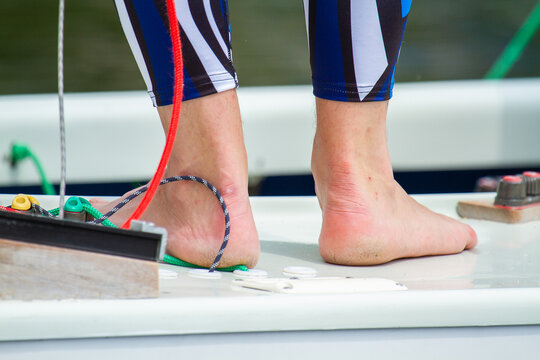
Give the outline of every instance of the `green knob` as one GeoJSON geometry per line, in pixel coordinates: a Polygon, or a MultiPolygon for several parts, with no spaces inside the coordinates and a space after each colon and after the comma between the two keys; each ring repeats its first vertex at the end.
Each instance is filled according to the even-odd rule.
{"type": "Polygon", "coordinates": [[[82,205],[87,205],[91,206],[90,202],[86,199],[81,197],[77,198],[79,199],[82,205]]]}
{"type": "Polygon", "coordinates": [[[85,209],[83,209],[83,204],[79,198],[80,197],[74,197],[74,196],[69,198],[66,202],[64,206],[64,211],[73,212],[81,212],[85,209]]]}

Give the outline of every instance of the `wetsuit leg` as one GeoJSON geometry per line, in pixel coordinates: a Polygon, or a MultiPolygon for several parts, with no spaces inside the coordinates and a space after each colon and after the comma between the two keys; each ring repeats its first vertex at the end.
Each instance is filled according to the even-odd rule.
{"type": "Polygon", "coordinates": [[[391,98],[394,81],[394,74],[408,13],[412,0],[303,0],[308,34],[314,95],[324,99],[353,102],[387,100],[391,98]]]}
{"type": "MultiPolygon", "coordinates": [[[[188,100],[235,88],[237,87],[237,77],[232,60],[227,0],[176,0],[175,5],[180,26],[184,66],[184,85],[183,100],[188,100]]],[[[171,105],[173,100],[174,67],[168,20],[165,0],[114,0],[126,36],[155,106],[171,105]]]]}

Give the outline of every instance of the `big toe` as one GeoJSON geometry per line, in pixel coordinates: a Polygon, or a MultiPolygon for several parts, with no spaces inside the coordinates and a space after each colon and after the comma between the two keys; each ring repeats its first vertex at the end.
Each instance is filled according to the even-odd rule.
{"type": "Polygon", "coordinates": [[[466,242],[465,249],[470,249],[474,248],[477,244],[478,243],[478,239],[477,235],[475,231],[470,225],[464,224],[466,231],[466,242]]]}
{"type": "Polygon", "coordinates": [[[476,246],[477,242],[477,236],[475,230],[469,225],[461,222],[455,219],[451,219],[451,225],[453,229],[450,233],[454,234],[455,245],[457,250],[461,251],[466,249],[470,249],[476,246]]]}

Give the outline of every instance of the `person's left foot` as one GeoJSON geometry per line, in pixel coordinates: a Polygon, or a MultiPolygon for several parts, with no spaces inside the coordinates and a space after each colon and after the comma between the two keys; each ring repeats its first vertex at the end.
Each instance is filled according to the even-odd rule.
{"type": "MultiPolygon", "coordinates": [[[[230,215],[231,231],[228,244],[218,267],[238,265],[256,266],[260,250],[259,240],[249,202],[247,160],[235,90],[220,93],[183,102],[180,123],[172,153],[164,177],[180,175],[191,175],[204,178],[215,186],[223,197],[230,215]]],[[[206,267],[211,266],[221,246],[224,236],[225,225],[223,211],[213,192],[200,183],[189,181],[180,181],[159,186],[155,196],[141,219],[150,221],[168,230],[167,253],[190,263],[206,267]]],[[[123,224],[143,198],[143,194],[123,208],[110,219],[117,225],[123,224]]],[[[172,113],[172,106],[158,108],[166,130],[172,113]]],[[[104,214],[118,202],[108,204],[94,200],[94,205],[104,214]]]]}
{"type": "MultiPolygon", "coordinates": [[[[140,220],[151,221],[158,226],[166,228],[168,232],[167,253],[180,259],[201,266],[210,267],[220,249],[224,236],[225,224],[223,211],[219,202],[212,192],[203,185],[193,181],[180,181],[159,186],[154,198],[140,220]]],[[[230,215],[231,231],[228,245],[218,267],[226,267],[236,265],[245,265],[251,268],[256,265],[259,253],[259,242],[248,198],[247,191],[241,193],[231,187],[219,189],[225,201],[230,215]]],[[[120,226],[125,222],[141,201],[144,193],[127,204],[109,219],[116,225],[120,226]]],[[[113,208],[119,201],[106,202],[100,199],[91,199],[91,204],[104,214],[113,208]]],[[[127,197],[132,191],[122,197],[127,197]]]]}

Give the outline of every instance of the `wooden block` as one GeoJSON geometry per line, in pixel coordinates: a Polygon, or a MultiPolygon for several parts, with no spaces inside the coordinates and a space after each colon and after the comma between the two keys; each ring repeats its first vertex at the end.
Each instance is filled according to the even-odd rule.
{"type": "Polygon", "coordinates": [[[123,257],[35,244],[0,239],[0,299],[34,300],[39,299],[94,298],[153,298],[158,296],[159,288],[158,263],[154,262],[123,257]]]}
{"type": "Polygon", "coordinates": [[[462,201],[458,202],[457,211],[460,216],[466,218],[489,220],[498,222],[511,223],[521,223],[540,220],[540,204],[521,208],[503,208],[494,206],[493,200],[479,200],[475,201],[462,201]]]}

